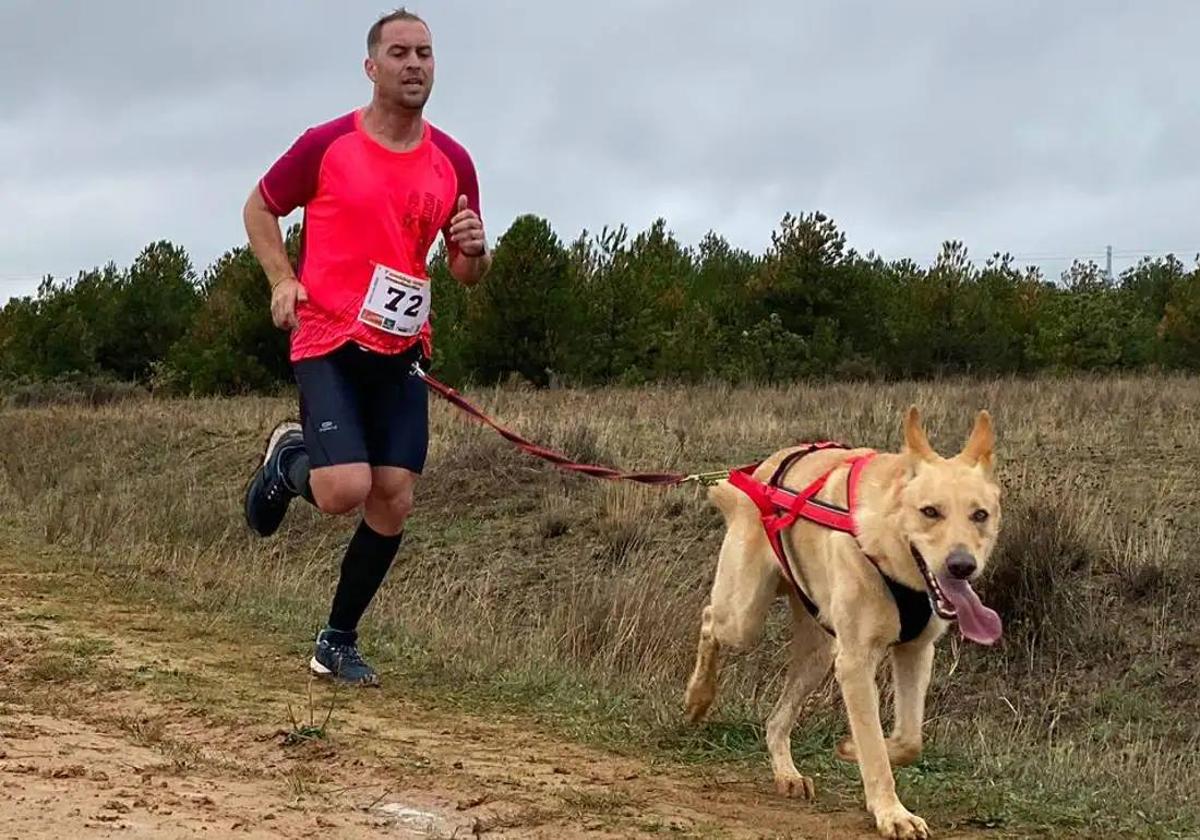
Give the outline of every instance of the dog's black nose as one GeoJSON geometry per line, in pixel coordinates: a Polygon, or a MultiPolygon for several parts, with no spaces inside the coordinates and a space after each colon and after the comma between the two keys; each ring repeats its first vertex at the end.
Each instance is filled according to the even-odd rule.
{"type": "Polygon", "coordinates": [[[948,573],[958,579],[967,579],[977,570],[977,564],[974,557],[965,549],[956,549],[948,556],[946,565],[948,573]]]}

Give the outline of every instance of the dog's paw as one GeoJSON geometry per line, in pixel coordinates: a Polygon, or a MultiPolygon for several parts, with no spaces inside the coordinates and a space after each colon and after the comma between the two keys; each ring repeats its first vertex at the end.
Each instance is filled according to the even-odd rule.
{"type": "MultiPolygon", "coordinates": [[[[886,744],[890,764],[894,767],[908,766],[916,762],[921,753],[921,746],[903,745],[888,737],[886,744]]],[[[838,744],[835,750],[835,755],[842,760],[850,762],[858,762],[857,748],[852,738],[846,738],[838,744]]]]}
{"type": "Polygon", "coordinates": [[[685,696],[685,710],[687,718],[691,723],[697,723],[703,720],[715,698],[715,690],[713,686],[701,683],[694,683],[688,687],[685,696]]]}
{"type": "Polygon", "coordinates": [[[813,780],[809,777],[797,773],[787,775],[777,776],[775,781],[777,792],[782,796],[810,800],[815,797],[815,789],[813,780]]]}
{"type": "Polygon", "coordinates": [[[877,828],[881,837],[891,840],[927,840],[930,836],[928,826],[923,819],[911,813],[900,804],[876,814],[877,828]]]}

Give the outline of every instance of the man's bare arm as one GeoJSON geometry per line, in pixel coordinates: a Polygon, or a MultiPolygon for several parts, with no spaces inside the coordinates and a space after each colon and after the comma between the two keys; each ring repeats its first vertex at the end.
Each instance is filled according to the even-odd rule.
{"type": "Polygon", "coordinates": [[[256,186],[246,201],[243,212],[243,218],[251,250],[263,268],[271,287],[271,314],[275,325],[283,329],[291,329],[298,325],[295,309],[296,303],[308,300],[306,292],[298,280],[287,254],[278,218],[270,209],[256,186]]]}
{"type": "Polygon", "coordinates": [[[448,265],[451,275],[463,285],[470,286],[474,285],[484,278],[490,269],[492,261],[492,254],[490,250],[479,256],[474,257],[465,255],[457,248],[451,248],[449,254],[448,265]]]}
{"type": "Polygon", "coordinates": [[[251,192],[244,206],[243,218],[251,249],[266,273],[272,288],[286,280],[295,280],[296,278],[285,248],[278,218],[268,207],[257,186],[251,192]]]}

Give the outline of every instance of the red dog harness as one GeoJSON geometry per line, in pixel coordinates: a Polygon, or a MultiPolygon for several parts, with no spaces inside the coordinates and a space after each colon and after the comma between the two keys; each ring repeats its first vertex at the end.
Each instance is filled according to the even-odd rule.
{"type": "MultiPolygon", "coordinates": [[[[787,558],[783,542],[783,532],[800,518],[858,538],[858,527],[854,517],[862,473],[877,453],[871,451],[837,464],[798,492],[782,487],[781,483],[787,472],[798,460],[814,452],[830,449],[849,449],[839,442],[823,441],[806,444],[783,459],[768,482],[764,484],[752,476],[761,462],[740,467],[731,471],[728,481],[747,495],[759,509],[768,540],[786,577],[803,605],[819,623],[819,609],[803,588],[787,558]],[[850,467],[847,488],[847,508],[813,498],[823,489],[833,472],[847,463],[850,467]]],[[[900,641],[910,641],[921,633],[928,622],[932,609],[927,592],[918,592],[893,580],[882,572],[874,560],[867,556],[880,573],[896,601],[901,621],[900,641]]]]}

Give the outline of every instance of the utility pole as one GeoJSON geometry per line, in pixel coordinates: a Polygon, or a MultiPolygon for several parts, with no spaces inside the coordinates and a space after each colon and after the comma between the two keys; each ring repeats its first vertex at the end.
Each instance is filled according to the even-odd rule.
{"type": "Polygon", "coordinates": [[[1106,276],[1108,281],[1111,282],[1113,278],[1112,269],[1112,246],[1108,245],[1106,248],[1106,276]]]}

